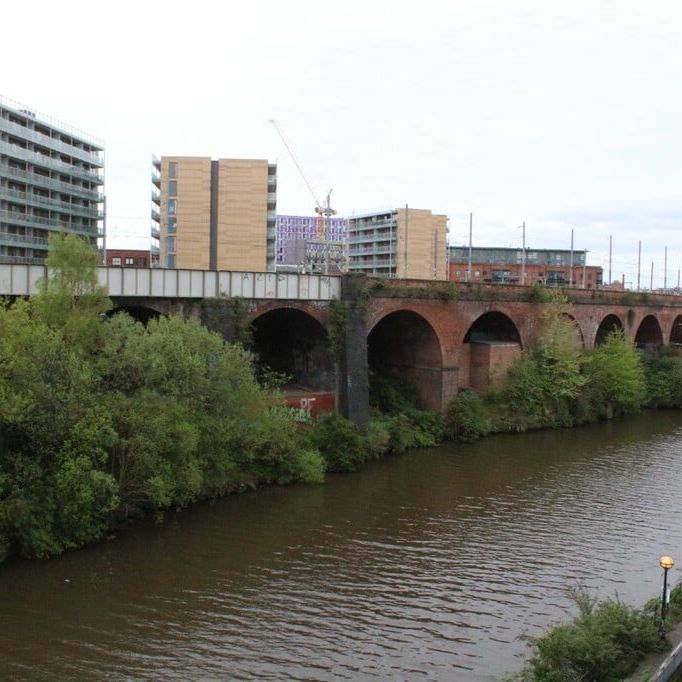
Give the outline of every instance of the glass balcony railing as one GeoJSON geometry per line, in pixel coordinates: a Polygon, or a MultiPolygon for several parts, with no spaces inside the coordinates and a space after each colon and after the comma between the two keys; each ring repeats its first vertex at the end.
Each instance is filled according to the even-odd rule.
{"type": "Polygon", "coordinates": [[[59,191],[91,201],[99,203],[103,202],[103,193],[95,191],[63,182],[51,177],[29,172],[0,163],[0,177],[6,177],[37,186],[57,191],[59,191]]]}
{"type": "Polygon", "coordinates": [[[0,152],[14,158],[29,162],[37,165],[56,170],[65,174],[84,179],[97,184],[103,184],[103,179],[97,171],[79,167],[63,162],[59,160],[21,147],[17,145],[2,141],[0,141],[0,152]]]}
{"type": "Polygon", "coordinates": [[[103,219],[103,213],[100,209],[58,201],[38,195],[0,187],[0,198],[19,203],[46,208],[53,211],[59,211],[90,218],[99,219],[103,219]]]}
{"type": "Polygon", "coordinates": [[[0,243],[25,246],[38,246],[47,248],[48,244],[48,239],[39,237],[9,233],[0,230],[0,243]]]}
{"type": "Polygon", "coordinates": [[[46,250],[44,258],[7,255],[0,254],[0,264],[13,264],[36,265],[44,265],[47,254],[46,250]]]}
{"type": "Polygon", "coordinates": [[[151,237],[154,239],[159,240],[160,238],[160,229],[157,227],[152,227],[151,230],[151,237]]]}
{"type": "Polygon", "coordinates": [[[98,152],[92,152],[61,141],[43,134],[31,129],[9,121],[5,119],[0,118],[0,130],[16,136],[16,137],[30,141],[79,159],[100,167],[104,167],[104,160],[102,155],[98,152]]]}
{"type": "Polygon", "coordinates": [[[89,226],[78,223],[43,217],[30,214],[4,210],[0,210],[0,223],[6,223],[40,228],[50,230],[64,230],[68,232],[90,237],[94,237],[98,236],[99,227],[93,226],[89,226]]]}

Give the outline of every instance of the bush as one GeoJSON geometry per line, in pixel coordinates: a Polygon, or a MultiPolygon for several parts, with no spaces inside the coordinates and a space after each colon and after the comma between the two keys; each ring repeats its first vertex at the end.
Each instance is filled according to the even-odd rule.
{"type": "Polygon", "coordinates": [[[572,595],[579,609],[579,614],[571,624],[557,626],[544,636],[531,639],[535,652],[519,677],[524,680],[541,680],[545,682],[560,682],[589,680],[593,682],[614,682],[623,680],[647,653],[669,649],[669,643],[660,637],[655,621],[649,613],[629,606],[616,599],[609,599],[597,604],[582,590],[576,590],[572,595]]]}
{"type": "Polygon", "coordinates": [[[477,392],[470,390],[461,392],[449,403],[445,423],[447,437],[453,440],[472,441],[489,433],[491,429],[491,423],[481,397],[477,392]]]}
{"type": "Polygon", "coordinates": [[[647,386],[647,406],[657,408],[670,408],[682,406],[682,359],[673,355],[670,347],[663,347],[654,356],[646,358],[644,366],[647,386]]]}
{"type": "Polygon", "coordinates": [[[401,412],[406,409],[415,408],[417,404],[418,396],[417,388],[411,382],[404,380],[398,380],[374,374],[370,374],[370,405],[382,412],[388,414],[393,414],[401,412]]]}
{"type": "Polygon", "coordinates": [[[312,446],[320,452],[325,462],[327,471],[338,472],[346,472],[355,471],[367,458],[361,435],[356,426],[348,420],[335,413],[320,419],[309,432],[309,436],[312,446]]]}

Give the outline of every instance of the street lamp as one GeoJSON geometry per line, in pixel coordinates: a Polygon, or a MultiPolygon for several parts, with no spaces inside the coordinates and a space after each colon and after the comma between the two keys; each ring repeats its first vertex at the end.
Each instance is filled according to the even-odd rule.
{"type": "Polygon", "coordinates": [[[669,556],[662,556],[659,560],[659,564],[664,571],[663,578],[663,584],[661,608],[661,625],[662,629],[667,614],[669,597],[668,598],[667,577],[667,573],[674,565],[674,560],[669,556]]]}

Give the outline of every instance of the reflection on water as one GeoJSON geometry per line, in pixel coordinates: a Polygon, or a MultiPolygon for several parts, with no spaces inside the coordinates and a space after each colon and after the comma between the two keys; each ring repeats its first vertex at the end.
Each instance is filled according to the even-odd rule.
{"type": "Polygon", "coordinates": [[[571,430],[489,438],[471,445],[452,445],[379,462],[354,475],[332,477],[324,486],[269,489],[172,514],[163,526],[137,525],[119,533],[117,539],[44,563],[15,562],[0,570],[0,675],[17,679],[371,679],[487,680],[520,667],[526,647],[519,635],[536,634],[567,615],[566,587],[579,581],[601,596],[617,595],[639,605],[659,590],[658,556],[665,553],[682,559],[682,414],[664,411],[621,422],[571,430]]]}

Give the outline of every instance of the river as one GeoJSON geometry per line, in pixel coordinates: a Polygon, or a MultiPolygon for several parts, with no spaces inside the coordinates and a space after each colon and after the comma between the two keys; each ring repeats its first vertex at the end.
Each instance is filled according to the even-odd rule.
{"type": "Polygon", "coordinates": [[[454,444],[375,462],[356,474],[332,476],[325,485],[265,489],[168,514],[164,524],[138,523],[120,531],[112,540],[44,562],[13,561],[0,569],[0,676],[4,679],[56,680],[190,679],[297,680],[491,680],[521,667],[528,649],[521,635],[535,635],[573,613],[565,589],[580,583],[598,597],[617,596],[637,606],[660,590],[659,555],[670,554],[682,565],[682,413],[660,411],[620,421],[568,430],[490,437],[471,445],[454,444]]]}

